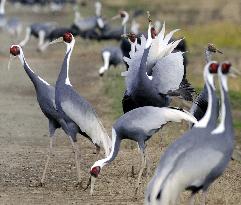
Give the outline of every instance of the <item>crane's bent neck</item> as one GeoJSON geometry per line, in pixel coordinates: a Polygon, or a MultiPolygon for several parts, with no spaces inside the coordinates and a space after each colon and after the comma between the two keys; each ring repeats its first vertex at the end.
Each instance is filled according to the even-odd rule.
{"type": "Polygon", "coordinates": [[[5,14],[5,6],[6,0],[1,0],[0,7],[0,14],[3,15],[5,14]]]}
{"type": "Polygon", "coordinates": [[[22,66],[23,66],[25,71],[33,83],[36,89],[38,88],[38,84],[39,86],[41,83],[45,83],[44,84],[49,86],[49,84],[44,80],[42,78],[35,74],[33,70],[31,69],[26,61],[23,53],[21,49],[19,56],[18,56],[21,62],[22,66]]]}
{"type": "Polygon", "coordinates": [[[92,169],[93,167],[100,166],[101,169],[106,165],[113,161],[117,155],[119,150],[120,144],[120,139],[118,137],[116,132],[114,128],[112,128],[112,149],[110,153],[106,158],[99,160],[96,162],[94,164],[91,168],[92,169]]]}

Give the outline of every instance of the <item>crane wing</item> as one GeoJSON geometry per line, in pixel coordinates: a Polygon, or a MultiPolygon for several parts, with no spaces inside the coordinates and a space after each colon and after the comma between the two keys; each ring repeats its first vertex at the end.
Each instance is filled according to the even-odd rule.
{"type": "Polygon", "coordinates": [[[61,106],[66,115],[71,119],[78,125],[82,132],[85,132],[91,139],[94,144],[100,145],[102,144],[105,150],[105,154],[108,155],[111,148],[111,141],[102,123],[98,117],[95,111],[88,101],[76,93],[72,90],[73,92],[70,93],[70,98],[67,98],[61,102],[61,106]]]}
{"type": "Polygon", "coordinates": [[[152,83],[155,89],[157,89],[159,93],[164,94],[168,94],[168,92],[173,91],[179,89],[179,87],[183,79],[184,71],[183,59],[182,52],[175,52],[177,53],[172,53],[158,60],[153,68],[153,70],[152,77],[153,75],[152,83]]]}
{"type": "Polygon", "coordinates": [[[131,93],[132,89],[134,88],[138,78],[138,70],[139,70],[145,47],[146,43],[146,39],[143,34],[141,37],[141,44],[137,44],[136,48],[136,52],[132,53],[130,53],[130,58],[125,57],[123,58],[126,63],[127,63],[129,68],[127,72],[125,74],[125,82],[127,90],[127,94],[131,93]]]}

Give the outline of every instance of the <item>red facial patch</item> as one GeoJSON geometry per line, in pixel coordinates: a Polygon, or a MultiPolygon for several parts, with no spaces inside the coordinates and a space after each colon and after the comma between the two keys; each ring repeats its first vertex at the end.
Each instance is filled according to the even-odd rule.
{"type": "Polygon", "coordinates": [[[19,55],[20,53],[20,48],[17,46],[13,46],[11,47],[10,48],[10,54],[14,55],[15,56],[19,55]]]}
{"type": "Polygon", "coordinates": [[[134,43],[136,39],[136,35],[134,33],[130,33],[128,36],[129,40],[133,43],[134,43]]]}
{"type": "Polygon", "coordinates": [[[213,73],[217,73],[219,65],[218,63],[213,63],[211,64],[210,64],[209,68],[209,72],[215,74],[213,73]]]}
{"type": "Polygon", "coordinates": [[[101,169],[100,166],[95,166],[97,167],[93,167],[90,171],[91,176],[93,176],[97,178],[99,174],[101,169]]]}
{"type": "Polygon", "coordinates": [[[119,13],[121,18],[124,18],[126,16],[125,12],[122,11],[119,13]]]}
{"type": "Polygon", "coordinates": [[[154,27],[152,27],[151,30],[151,38],[154,39],[157,35],[157,33],[154,27]]]}
{"type": "Polygon", "coordinates": [[[63,40],[67,43],[71,43],[73,35],[69,32],[66,32],[63,36],[63,40]]]}
{"type": "Polygon", "coordinates": [[[226,62],[222,64],[222,72],[223,74],[227,74],[229,71],[231,67],[231,63],[230,62],[226,62]]]}

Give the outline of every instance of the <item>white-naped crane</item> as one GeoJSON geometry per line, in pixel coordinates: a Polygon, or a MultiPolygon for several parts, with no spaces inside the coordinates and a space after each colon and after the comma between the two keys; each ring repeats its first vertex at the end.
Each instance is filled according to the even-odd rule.
{"type": "MultiPolygon", "coordinates": [[[[195,99],[193,102],[192,106],[190,110],[191,113],[195,116],[197,120],[199,120],[203,117],[206,112],[208,103],[208,92],[205,84],[204,87],[202,91],[200,93],[195,99]]],[[[222,54],[222,51],[216,48],[214,44],[210,44],[210,42],[207,47],[204,51],[205,55],[205,59],[206,63],[210,62],[212,59],[213,52],[214,53],[218,53],[222,54]]],[[[216,111],[219,112],[219,111],[220,110],[216,111]]]]}
{"type": "Polygon", "coordinates": [[[129,15],[127,11],[120,11],[119,14],[113,17],[112,16],[112,20],[118,19],[120,18],[122,19],[121,26],[117,27],[112,27],[108,24],[106,23],[104,27],[101,30],[100,37],[99,35],[99,40],[108,40],[110,39],[121,40],[123,34],[126,34],[127,28],[127,23],[129,19],[129,15]]]}
{"type": "Polygon", "coordinates": [[[105,25],[104,21],[102,18],[101,13],[102,5],[100,1],[96,1],[95,4],[95,14],[96,15],[85,18],[82,17],[78,11],[79,10],[75,10],[75,19],[72,27],[76,28],[76,30],[78,30],[79,35],[83,38],[93,38],[98,39],[99,37],[98,31],[103,29],[105,25]]]}
{"type": "Polygon", "coordinates": [[[18,44],[22,47],[23,47],[28,43],[31,37],[32,36],[33,36],[39,40],[38,43],[38,48],[37,48],[39,51],[43,50],[42,48],[45,42],[45,41],[48,37],[51,32],[57,27],[57,23],[53,22],[45,22],[41,23],[34,23],[27,27],[26,30],[25,38],[18,44]]]}
{"type": "Polygon", "coordinates": [[[165,31],[165,23],[163,26],[161,32],[157,35],[155,29],[150,22],[148,30],[148,36],[147,40],[143,35],[141,38],[141,44],[136,44],[136,51],[130,52],[130,58],[124,57],[124,61],[128,64],[128,70],[124,73],[126,85],[126,91],[122,101],[123,111],[127,112],[135,108],[145,106],[154,106],[161,107],[168,106],[172,96],[179,96],[188,101],[192,101],[192,94],[194,90],[186,79],[184,69],[182,52],[172,52],[181,40],[182,39],[168,43],[172,36],[177,30],[172,31],[166,35],[164,35],[165,31]]]}
{"type": "MultiPolygon", "coordinates": [[[[43,79],[36,74],[34,72],[30,67],[26,61],[24,55],[22,48],[18,45],[12,45],[10,48],[10,54],[13,56],[18,56],[23,67],[28,76],[32,82],[35,88],[37,100],[41,109],[41,110],[49,122],[49,136],[50,138],[49,151],[40,183],[41,187],[44,184],[46,173],[49,163],[51,157],[53,152],[53,146],[54,134],[57,128],[62,128],[69,137],[70,141],[75,153],[75,158],[76,168],[78,180],[80,180],[80,163],[78,160],[78,150],[75,148],[73,140],[70,136],[70,132],[76,135],[78,133],[82,134],[82,132],[78,129],[78,125],[75,124],[75,122],[71,121],[66,122],[56,108],[55,99],[55,88],[43,79]]],[[[74,140],[77,138],[73,136],[74,140]]],[[[9,65],[10,67],[10,60],[9,65]]]]}
{"type": "Polygon", "coordinates": [[[99,69],[99,75],[102,76],[103,76],[106,71],[113,65],[115,67],[123,63],[123,55],[121,50],[120,47],[110,46],[103,49],[102,48],[101,54],[104,65],[99,69]]]}
{"type": "Polygon", "coordinates": [[[55,97],[56,108],[66,123],[66,126],[69,127],[69,136],[74,142],[76,145],[76,134],[78,131],[84,136],[91,140],[94,145],[99,149],[101,145],[104,149],[106,157],[109,155],[111,147],[111,140],[109,137],[107,132],[104,127],[95,110],[89,102],[85,98],[78,94],[76,90],[72,86],[69,79],[69,68],[70,58],[74,47],[75,41],[74,37],[71,33],[67,32],[64,36],[52,42],[53,43],[59,42],[63,42],[67,45],[66,53],[59,75],[56,82],[55,97]],[[75,121],[75,128],[70,123],[75,121]]]}
{"type": "Polygon", "coordinates": [[[153,177],[149,183],[147,189],[145,196],[145,204],[158,205],[172,205],[176,204],[180,194],[184,190],[190,190],[192,193],[190,201],[190,205],[194,205],[194,197],[201,189],[203,192],[203,197],[202,204],[206,205],[206,195],[209,187],[218,177],[222,175],[230,160],[232,155],[234,144],[234,137],[230,104],[228,94],[227,75],[232,64],[225,62],[218,66],[217,62],[211,61],[205,66],[204,73],[205,83],[208,90],[208,108],[203,118],[194,125],[192,129],[187,132],[180,138],[170,146],[167,149],[163,155],[153,177]],[[221,119],[219,124],[216,128],[217,116],[217,101],[214,84],[213,74],[218,72],[221,94],[221,119]]]}
{"type": "Polygon", "coordinates": [[[140,150],[141,158],[141,167],[138,176],[135,192],[136,194],[138,189],[144,169],[147,168],[148,171],[147,157],[145,150],[146,145],[145,144],[147,140],[148,140],[157,132],[167,123],[172,121],[177,122],[184,120],[195,123],[198,121],[188,112],[179,108],[169,107],[161,108],[149,106],[138,108],[126,113],[118,119],[117,119],[112,128],[112,149],[110,154],[106,158],[96,161],[93,165],[90,170],[91,177],[88,186],[91,185],[91,195],[93,194],[94,188],[94,184],[96,179],[99,175],[102,168],[106,165],[110,164],[116,157],[119,151],[120,145],[122,140],[125,139],[136,141],[140,150]]]}

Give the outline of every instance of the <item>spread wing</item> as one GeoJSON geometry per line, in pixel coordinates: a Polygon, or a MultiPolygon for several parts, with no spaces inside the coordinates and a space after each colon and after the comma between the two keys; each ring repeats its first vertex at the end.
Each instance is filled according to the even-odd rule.
{"type": "Polygon", "coordinates": [[[153,71],[152,75],[153,77],[152,81],[153,85],[158,91],[160,93],[164,94],[168,94],[169,91],[173,91],[178,89],[183,79],[184,71],[183,61],[183,57],[181,52],[175,52],[177,53],[172,53],[167,56],[164,57],[157,61],[154,67],[153,66],[153,71]]]}

